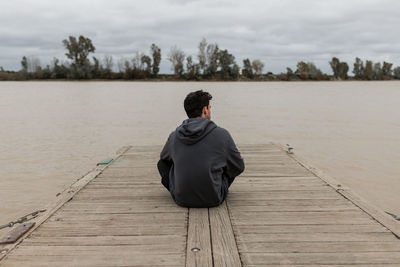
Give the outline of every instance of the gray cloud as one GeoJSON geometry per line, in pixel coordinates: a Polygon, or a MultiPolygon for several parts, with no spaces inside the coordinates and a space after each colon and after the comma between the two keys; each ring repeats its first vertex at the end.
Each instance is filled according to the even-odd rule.
{"type": "Polygon", "coordinates": [[[255,0],[243,1],[209,0],[128,1],[120,0],[108,1],[102,0],[92,1],[76,0],[64,1],[38,0],[0,1],[0,65],[8,69],[20,69],[19,63],[23,55],[39,57],[43,64],[50,62],[54,56],[64,60],[64,50],[61,41],[71,35],[84,35],[92,39],[96,47],[96,56],[112,55],[116,58],[130,58],[137,52],[148,53],[151,42],[161,46],[163,54],[162,72],[170,72],[170,67],[166,57],[170,47],[176,44],[188,54],[196,56],[198,43],[203,36],[210,42],[217,42],[221,48],[226,48],[235,55],[238,63],[246,57],[253,59],[258,58],[265,62],[266,70],[277,72],[284,71],[287,66],[294,68],[298,60],[313,61],[324,71],[330,71],[328,62],[333,55],[351,63],[356,56],[377,61],[387,60],[400,65],[400,50],[397,45],[400,39],[397,28],[400,22],[399,10],[400,2],[393,0],[328,0],[324,1],[312,0],[293,1],[289,0],[255,0]]]}

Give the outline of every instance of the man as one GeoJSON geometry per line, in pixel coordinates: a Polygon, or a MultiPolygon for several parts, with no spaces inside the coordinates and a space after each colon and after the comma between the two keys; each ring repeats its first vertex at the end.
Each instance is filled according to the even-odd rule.
{"type": "Polygon", "coordinates": [[[160,155],[160,159],[157,165],[162,178],[161,182],[170,192],[173,198],[178,205],[186,207],[196,207],[198,208],[218,206],[223,202],[227,195],[229,187],[237,176],[244,171],[244,162],[231,136],[228,131],[217,126],[211,119],[211,107],[209,102],[213,97],[208,93],[200,90],[188,94],[184,101],[184,108],[189,118],[184,121],[175,131],[171,133],[160,155]]]}

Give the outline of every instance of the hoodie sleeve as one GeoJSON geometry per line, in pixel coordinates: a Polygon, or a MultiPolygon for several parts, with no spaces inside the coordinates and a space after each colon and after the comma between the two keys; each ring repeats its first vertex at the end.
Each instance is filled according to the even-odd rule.
{"type": "Polygon", "coordinates": [[[169,191],[169,173],[173,163],[171,155],[170,146],[170,141],[171,137],[170,135],[160,154],[160,159],[157,164],[157,167],[161,177],[161,182],[169,191]]]}
{"type": "Polygon", "coordinates": [[[240,153],[235,144],[234,141],[229,133],[228,134],[228,138],[227,159],[227,166],[225,172],[225,173],[228,177],[228,182],[229,186],[232,184],[235,178],[236,177],[243,172],[245,167],[243,159],[240,154],[240,153]]]}

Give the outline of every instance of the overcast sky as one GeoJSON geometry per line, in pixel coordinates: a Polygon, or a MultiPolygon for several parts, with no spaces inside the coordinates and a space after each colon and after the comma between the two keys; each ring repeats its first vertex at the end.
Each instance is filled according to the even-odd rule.
{"type": "Polygon", "coordinates": [[[288,67],[295,69],[296,62],[301,60],[315,62],[323,71],[330,72],[328,61],[334,56],[348,62],[351,67],[355,57],[367,58],[376,61],[389,61],[400,66],[400,0],[242,0],[238,1],[216,0],[171,0],[159,1],[151,0],[143,1],[121,0],[68,0],[0,0],[0,65],[7,69],[19,70],[22,55],[38,57],[43,65],[48,64],[54,56],[66,61],[64,48],[61,41],[71,35],[82,35],[91,38],[96,48],[95,56],[101,58],[105,55],[112,55],[116,62],[118,58],[132,58],[136,52],[149,53],[149,46],[155,42],[162,50],[162,59],[161,72],[165,73],[170,72],[171,65],[166,58],[171,46],[176,45],[190,55],[196,56],[198,43],[204,36],[210,43],[216,43],[223,49],[228,49],[236,58],[236,62],[242,65],[243,58],[260,59],[265,63],[265,71],[282,72],[288,67]]]}

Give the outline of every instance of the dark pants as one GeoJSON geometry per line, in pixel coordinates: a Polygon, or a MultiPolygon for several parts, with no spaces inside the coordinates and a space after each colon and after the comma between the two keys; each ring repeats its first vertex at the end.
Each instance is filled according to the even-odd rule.
{"type": "MultiPolygon", "coordinates": [[[[172,166],[172,163],[163,160],[159,160],[157,164],[157,167],[161,177],[161,182],[164,187],[169,191],[169,173],[172,166]]],[[[223,175],[222,184],[222,189],[221,187],[223,198],[225,199],[228,193],[228,188],[230,187],[229,180],[229,179],[226,174],[223,175]]]]}

